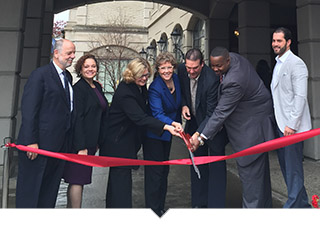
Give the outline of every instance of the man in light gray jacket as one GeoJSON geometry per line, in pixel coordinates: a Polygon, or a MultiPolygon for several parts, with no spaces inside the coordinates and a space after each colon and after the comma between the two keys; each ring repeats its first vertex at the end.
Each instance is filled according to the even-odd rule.
{"type": "MultiPolygon", "coordinates": [[[[282,27],[275,30],[273,34],[272,45],[274,52],[277,56],[272,78],[271,87],[274,105],[274,109],[277,126],[278,136],[281,137],[291,135],[297,133],[306,131],[311,129],[311,122],[307,97],[308,70],[303,60],[291,52],[290,48],[291,42],[291,31],[282,27]]],[[[304,184],[304,178],[302,160],[303,162],[303,141],[278,150],[278,157],[281,169],[287,186],[288,194],[288,199],[284,206],[286,208],[305,208],[309,207],[308,198],[304,184]]]]}

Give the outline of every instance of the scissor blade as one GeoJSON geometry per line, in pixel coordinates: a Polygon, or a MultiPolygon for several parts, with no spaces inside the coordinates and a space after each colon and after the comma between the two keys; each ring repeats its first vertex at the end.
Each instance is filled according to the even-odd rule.
{"type": "Polygon", "coordinates": [[[188,149],[191,161],[192,161],[192,163],[194,170],[197,174],[199,179],[201,178],[200,172],[198,168],[195,164],[194,160],[194,156],[191,150],[189,149],[188,149]]]}

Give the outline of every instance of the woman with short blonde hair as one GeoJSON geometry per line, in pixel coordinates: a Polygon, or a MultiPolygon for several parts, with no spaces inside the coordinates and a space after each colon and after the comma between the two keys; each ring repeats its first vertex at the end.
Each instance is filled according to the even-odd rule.
{"type": "MultiPolygon", "coordinates": [[[[148,102],[151,115],[159,120],[182,130],[181,121],[181,90],[178,75],[173,72],[177,64],[175,59],[171,53],[167,52],[161,52],[156,59],[156,67],[158,75],[150,85],[148,93],[148,102]]],[[[146,208],[151,208],[160,218],[165,212],[165,202],[167,191],[169,168],[169,166],[145,166],[145,196],[146,208]]],[[[169,159],[171,147],[172,137],[170,133],[166,132],[159,136],[149,130],[147,133],[147,137],[145,140],[143,149],[144,159],[154,161],[168,161],[169,159]]]]}
{"type": "Polygon", "coordinates": [[[133,59],[127,66],[127,67],[123,73],[123,81],[127,83],[127,84],[130,83],[134,82],[137,78],[139,78],[143,75],[146,68],[150,75],[152,71],[151,68],[151,67],[147,60],[146,60],[142,58],[135,58],[137,59],[133,59]]]}
{"type": "Polygon", "coordinates": [[[157,70],[158,71],[159,71],[159,67],[165,63],[168,62],[172,65],[174,69],[175,69],[177,65],[177,61],[176,60],[172,54],[168,52],[163,52],[161,53],[157,56],[155,66],[157,70]]]}
{"type": "MultiPolygon", "coordinates": [[[[123,78],[116,90],[111,103],[108,119],[108,124],[105,130],[105,137],[104,142],[100,148],[100,155],[115,157],[137,159],[137,154],[145,138],[146,129],[150,130],[160,137],[165,131],[169,131],[173,135],[179,136],[179,130],[173,125],[169,125],[157,119],[152,117],[147,114],[147,101],[148,97],[146,84],[151,72],[151,68],[148,62],[142,58],[136,58],[129,63],[123,74],[123,78]]],[[[106,208],[132,208],[132,176],[131,172],[135,167],[132,166],[110,167],[107,190],[106,203],[106,208]]]]}

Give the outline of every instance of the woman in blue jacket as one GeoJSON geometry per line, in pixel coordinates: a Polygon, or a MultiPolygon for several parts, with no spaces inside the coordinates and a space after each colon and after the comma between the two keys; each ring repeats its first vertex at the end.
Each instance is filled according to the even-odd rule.
{"type": "MultiPolygon", "coordinates": [[[[177,64],[172,54],[164,51],[163,53],[159,54],[156,60],[156,68],[159,74],[150,85],[149,90],[149,105],[152,116],[168,125],[172,125],[182,130],[181,121],[181,91],[178,76],[173,72],[177,64]]],[[[145,166],[145,195],[146,207],[152,209],[156,214],[160,216],[165,212],[164,209],[165,201],[167,190],[167,179],[169,171],[169,166],[145,166]]],[[[149,131],[147,133],[147,138],[144,143],[143,150],[145,160],[164,161],[169,160],[172,137],[169,132],[165,132],[160,136],[159,136],[149,131]]]]}

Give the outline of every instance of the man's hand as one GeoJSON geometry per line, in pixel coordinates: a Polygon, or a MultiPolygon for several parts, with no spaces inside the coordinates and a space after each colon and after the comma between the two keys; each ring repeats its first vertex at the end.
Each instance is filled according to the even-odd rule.
{"type": "MultiPolygon", "coordinates": [[[[38,155],[37,153],[29,152],[27,152],[26,156],[27,154],[27,156],[30,160],[34,160],[38,155]]],[[[39,144],[30,144],[26,146],[29,147],[37,149],[39,148],[38,145],[39,144]]]]}
{"type": "Polygon", "coordinates": [[[190,111],[188,107],[189,106],[183,106],[182,109],[182,113],[183,117],[187,120],[190,120],[191,118],[190,111]]]}
{"type": "Polygon", "coordinates": [[[197,132],[195,132],[190,139],[190,142],[193,147],[194,151],[197,150],[200,144],[199,140],[198,139],[199,133],[197,132]]]}
{"type": "Polygon", "coordinates": [[[82,149],[84,150],[79,150],[78,153],[78,155],[88,155],[88,150],[86,149],[82,149]]]}
{"type": "Polygon", "coordinates": [[[284,136],[292,135],[296,133],[296,130],[292,129],[287,126],[286,126],[284,130],[284,136]]]}

